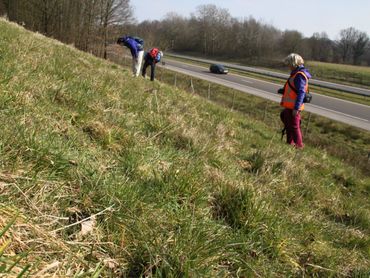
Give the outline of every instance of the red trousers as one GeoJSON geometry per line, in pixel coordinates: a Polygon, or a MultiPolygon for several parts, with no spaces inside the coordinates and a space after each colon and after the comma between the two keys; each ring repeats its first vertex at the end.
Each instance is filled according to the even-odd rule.
{"type": "Polygon", "coordinates": [[[304,147],[302,139],[301,124],[301,120],[300,111],[294,118],[293,115],[293,111],[294,110],[285,108],[281,113],[280,117],[284,124],[286,130],[287,138],[287,144],[293,145],[297,148],[302,148],[304,147]]]}

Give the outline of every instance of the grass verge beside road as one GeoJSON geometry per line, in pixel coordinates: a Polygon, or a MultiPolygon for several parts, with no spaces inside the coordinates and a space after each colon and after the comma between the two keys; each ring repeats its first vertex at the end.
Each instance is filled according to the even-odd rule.
{"type": "Polygon", "coordinates": [[[313,61],[308,61],[307,65],[311,70],[312,73],[315,78],[322,79],[327,81],[336,82],[352,86],[356,86],[370,89],[370,67],[357,66],[351,65],[338,64],[328,63],[313,61]]]}
{"type": "MultiPolygon", "coordinates": [[[[303,115],[302,129],[304,133],[306,143],[322,149],[356,167],[363,170],[364,173],[370,173],[370,165],[368,156],[370,152],[370,133],[320,116],[304,112],[303,115]]],[[[191,84],[193,84],[194,92],[205,98],[222,105],[227,108],[241,112],[255,119],[263,122],[271,128],[280,132],[281,126],[279,115],[281,109],[276,103],[256,97],[247,94],[227,87],[215,84],[210,84],[209,82],[166,70],[159,69],[161,81],[172,84],[176,74],[177,84],[178,88],[192,92],[191,84]]]]}

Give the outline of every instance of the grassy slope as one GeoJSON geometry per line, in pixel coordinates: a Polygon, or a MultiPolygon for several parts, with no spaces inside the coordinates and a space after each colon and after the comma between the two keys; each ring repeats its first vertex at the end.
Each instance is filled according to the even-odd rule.
{"type": "Polygon", "coordinates": [[[28,259],[22,259],[13,273],[30,264],[33,275],[40,271],[65,275],[102,272],[106,276],[131,276],[148,275],[220,277],[231,276],[273,276],[310,274],[319,276],[342,275],[367,275],[370,267],[370,210],[369,205],[370,179],[358,171],[321,151],[308,147],[300,153],[282,144],[273,131],[263,124],[162,84],[131,78],[127,71],[51,40],[32,34],[0,20],[0,91],[0,117],[2,125],[0,136],[0,228],[10,221],[18,209],[20,214],[13,226],[0,240],[0,247],[9,237],[12,241],[6,250],[8,267],[16,254],[28,251],[28,259]],[[100,212],[97,227],[91,235],[78,236],[79,226],[66,227],[75,221],[100,212]]]}

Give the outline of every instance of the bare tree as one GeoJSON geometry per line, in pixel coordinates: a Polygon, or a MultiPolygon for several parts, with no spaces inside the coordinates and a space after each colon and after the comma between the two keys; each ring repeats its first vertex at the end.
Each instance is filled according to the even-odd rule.
{"type": "Polygon", "coordinates": [[[109,40],[109,32],[116,26],[132,20],[132,9],[130,5],[130,0],[0,0],[0,13],[4,10],[10,20],[23,24],[30,29],[58,39],[64,42],[74,44],[79,48],[88,51],[94,46],[98,49],[95,53],[102,55],[106,58],[106,47],[109,40]],[[91,45],[93,41],[96,45],[91,45]]]}
{"type": "Polygon", "coordinates": [[[314,60],[326,62],[331,61],[333,54],[333,42],[329,39],[327,34],[324,32],[320,33],[315,33],[309,38],[305,41],[306,46],[309,52],[305,54],[305,58],[309,58],[314,60]]]}
{"type": "Polygon", "coordinates": [[[6,14],[6,8],[4,2],[6,1],[0,1],[0,16],[1,16],[6,14]]]}
{"type": "Polygon", "coordinates": [[[340,39],[337,43],[337,47],[340,54],[344,63],[348,61],[351,54],[352,48],[353,43],[354,45],[356,29],[352,27],[349,27],[351,28],[341,30],[339,36],[340,34],[340,39]]]}
{"type": "Polygon", "coordinates": [[[351,28],[344,29],[340,31],[340,39],[337,43],[337,47],[340,54],[343,62],[349,62],[351,57],[354,64],[358,64],[361,56],[365,53],[367,45],[369,41],[369,38],[367,34],[358,30],[353,27],[349,27],[351,28]]]}
{"type": "Polygon", "coordinates": [[[362,61],[364,61],[369,67],[370,65],[370,43],[368,43],[368,45],[366,49],[365,54],[363,56],[362,61]]]}
{"type": "Polygon", "coordinates": [[[270,59],[293,52],[298,52],[311,59],[329,62],[333,61],[352,62],[356,64],[370,63],[370,45],[368,35],[351,27],[340,32],[340,39],[335,42],[331,41],[325,33],[316,33],[309,38],[304,38],[300,32],[293,30],[281,31],[272,26],[256,20],[252,17],[241,19],[233,18],[228,11],[212,4],[198,6],[194,14],[189,17],[184,17],[174,13],[170,13],[162,20],[134,22],[130,0],[0,0],[0,14],[4,14],[11,20],[19,23],[32,30],[46,34],[69,44],[73,44],[80,49],[91,52],[99,56],[107,58],[107,45],[120,34],[127,33],[135,34],[145,39],[147,47],[153,46],[178,51],[200,53],[217,57],[224,56],[258,62],[266,58],[270,59]]]}
{"type": "Polygon", "coordinates": [[[369,43],[369,39],[368,35],[364,32],[358,32],[354,43],[352,46],[353,59],[353,63],[357,65],[358,64],[360,64],[360,59],[365,53],[369,43]]]}
{"type": "Polygon", "coordinates": [[[231,16],[227,9],[217,8],[217,6],[212,4],[202,5],[197,8],[196,18],[199,23],[200,29],[200,36],[203,41],[203,50],[205,55],[210,53],[213,55],[215,54],[215,50],[219,41],[222,30],[221,28],[231,24],[231,16]]]}
{"type": "Polygon", "coordinates": [[[15,13],[16,13],[16,9],[18,2],[17,0],[11,1],[13,0],[3,0],[1,1],[4,11],[4,12],[11,21],[16,21],[17,19],[15,13]]]}
{"type": "Polygon", "coordinates": [[[30,22],[32,18],[32,17],[29,11],[30,9],[29,3],[25,0],[0,0],[1,1],[3,5],[4,11],[9,20],[17,22],[23,25],[30,22]]]}
{"type": "Polygon", "coordinates": [[[271,54],[271,50],[274,49],[275,41],[281,37],[276,36],[279,34],[277,30],[254,19],[252,17],[242,20],[244,21],[240,23],[239,32],[234,35],[234,41],[237,42],[237,53],[242,56],[250,60],[254,60],[258,59],[262,56],[267,56],[271,54]]]}
{"type": "Polygon", "coordinates": [[[172,49],[170,50],[178,49],[182,49],[186,48],[187,42],[186,40],[189,38],[188,31],[189,31],[188,26],[188,20],[178,14],[174,13],[167,13],[162,23],[162,27],[161,25],[162,32],[160,32],[162,38],[160,42],[162,45],[161,47],[164,49],[172,49]]]}
{"type": "Polygon", "coordinates": [[[84,34],[82,38],[81,39],[81,43],[80,48],[85,51],[88,51],[90,46],[91,35],[93,31],[93,26],[95,14],[97,0],[90,0],[92,1],[87,1],[84,6],[82,12],[85,16],[84,15],[84,20],[82,24],[82,29],[84,30],[83,34],[84,34]]]}
{"type": "Polygon", "coordinates": [[[57,8],[58,7],[57,2],[57,0],[31,0],[32,4],[33,4],[33,8],[32,12],[34,12],[36,16],[37,16],[40,23],[40,30],[43,34],[48,35],[52,35],[55,31],[52,27],[54,19],[55,20],[57,8]]]}
{"type": "Polygon", "coordinates": [[[101,28],[102,38],[103,36],[103,56],[106,60],[107,56],[107,52],[108,36],[109,26],[114,25],[121,24],[125,23],[131,19],[132,19],[132,11],[129,0],[99,0],[98,4],[99,10],[99,24],[101,28]]]}
{"type": "Polygon", "coordinates": [[[302,33],[299,32],[294,30],[287,30],[283,32],[281,40],[281,50],[282,50],[284,54],[286,54],[294,52],[300,52],[300,51],[302,44],[303,37],[302,33]]]}

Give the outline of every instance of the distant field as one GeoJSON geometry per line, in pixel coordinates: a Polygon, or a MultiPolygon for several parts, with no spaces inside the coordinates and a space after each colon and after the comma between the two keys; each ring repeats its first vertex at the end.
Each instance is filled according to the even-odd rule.
{"type": "MultiPolygon", "coordinates": [[[[358,66],[341,64],[329,63],[315,61],[305,60],[306,61],[305,65],[310,71],[313,75],[313,77],[319,79],[331,82],[341,83],[347,85],[368,88],[370,87],[370,67],[358,66]]],[[[224,61],[228,61],[242,65],[253,66],[262,68],[267,69],[274,70],[285,73],[287,72],[286,68],[283,65],[282,61],[276,60],[267,60],[260,62],[253,62],[240,60],[230,59],[224,61]]]]}
{"type": "Polygon", "coordinates": [[[318,62],[314,61],[307,61],[306,65],[315,78],[330,81],[351,85],[355,85],[363,87],[368,88],[370,87],[370,67],[366,67],[349,65],[338,64],[318,62]]]}

